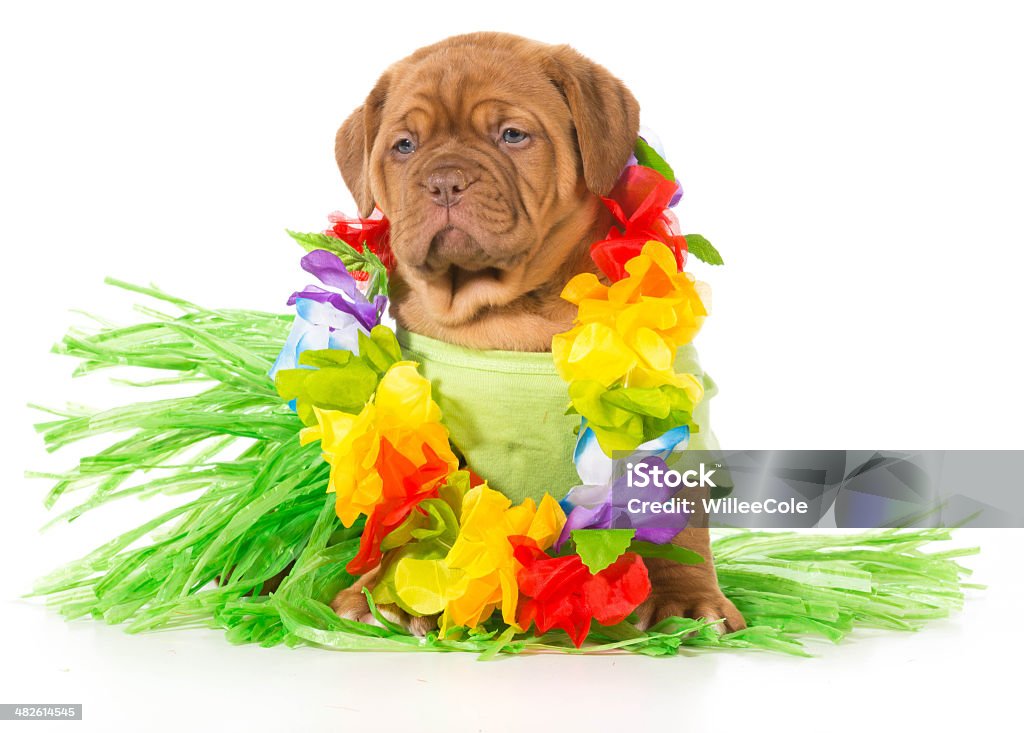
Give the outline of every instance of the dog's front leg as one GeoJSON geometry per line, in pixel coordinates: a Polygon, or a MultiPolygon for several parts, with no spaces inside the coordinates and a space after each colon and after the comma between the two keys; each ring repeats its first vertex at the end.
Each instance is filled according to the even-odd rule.
{"type": "MultiPolygon", "coordinates": [[[[373,625],[381,625],[370,610],[363,589],[373,587],[381,570],[380,566],[361,576],[353,585],[339,592],[330,605],[339,617],[373,625]]],[[[428,631],[437,628],[437,616],[418,617],[410,615],[397,606],[390,604],[377,605],[377,610],[383,617],[417,636],[425,636],[428,631]]]]}
{"type": "Polygon", "coordinates": [[[714,566],[705,515],[701,511],[691,517],[687,527],[672,540],[674,544],[693,550],[704,558],[703,564],[684,565],[669,559],[645,558],[652,587],[651,595],[636,611],[638,628],[646,629],[667,618],[675,616],[698,619],[724,620],[715,627],[723,632],[736,631],[747,627],[743,617],[734,605],[720,590],[714,566]]]}

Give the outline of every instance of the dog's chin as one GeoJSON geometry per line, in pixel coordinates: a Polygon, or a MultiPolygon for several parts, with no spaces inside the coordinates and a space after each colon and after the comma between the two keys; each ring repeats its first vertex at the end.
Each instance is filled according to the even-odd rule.
{"type": "Polygon", "coordinates": [[[480,317],[487,310],[507,305],[517,297],[520,278],[519,268],[515,266],[520,258],[503,259],[500,266],[477,244],[472,235],[461,229],[446,227],[437,233],[431,241],[429,264],[414,268],[412,285],[419,292],[432,319],[447,328],[464,325],[480,317]]]}
{"type": "Polygon", "coordinates": [[[420,288],[424,298],[424,304],[434,320],[445,327],[454,327],[466,324],[476,319],[489,309],[506,305],[514,299],[515,291],[511,285],[512,273],[496,267],[469,268],[452,264],[444,271],[420,282],[420,288]]]}

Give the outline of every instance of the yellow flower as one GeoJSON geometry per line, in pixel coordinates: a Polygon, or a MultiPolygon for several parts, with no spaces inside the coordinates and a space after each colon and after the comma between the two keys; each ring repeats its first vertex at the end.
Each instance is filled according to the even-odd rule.
{"type": "Polygon", "coordinates": [[[552,353],[554,362],[562,378],[568,381],[592,380],[600,383],[606,388],[634,369],[638,363],[638,357],[625,340],[615,329],[603,323],[590,323],[577,326],[567,332],[555,335],[552,341],[552,353]]]}
{"type": "Polygon", "coordinates": [[[603,285],[593,273],[577,275],[564,288],[561,296],[579,307],[573,330],[554,336],[552,347],[554,362],[562,377],[568,381],[595,381],[607,387],[623,380],[628,386],[655,387],[665,384],[681,386],[680,377],[672,371],[676,349],[692,340],[706,317],[710,291],[687,272],[677,272],[675,259],[670,249],[661,242],[651,241],[644,245],[641,253],[626,263],[627,276],[609,286],[603,285]]]}
{"type": "Polygon", "coordinates": [[[324,457],[331,467],[328,491],[336,493],[336,511],[343,524],[350,527],[361,514],[369,515],[382,499],[383,483],[376,465],[382,440],[386,439],[400,453],[414,463],[421,464],[425,462],[423,446],[427,445],[448,463],[452,471],[458,469],[458,461],[450,448],[448,431],[441,423],[440,409],[431,397],[431,384],[417,371],[415,363],[404,361],[393,364],[382,378],[374,396],[357,415],[339,411],[314,409],[318,424],[304,429],[299,433],[302,444],[320,440],[324,457]]]}
{"type": "Polygon", "coordinates": [[[441,622],[442,633],[452,625],[476,627],[500,605],[505,623],[514,624],[518,597],[518,583],[516,577],[519,566],[513,555],[509,536],[524,535],[533,539],[542,550],[553,544],[565,522],[565,515],[558,503],[546,493],[539,506],[530,498],[514,508],[507,497],[484,484],[471,489],[464,497],[459,535],[445,559],[446,567],[461,570],[466,583],[462,595],[448,601],[441,622]]]}
{"type": "Polygon", "coordinates": [[[394,585],[404,607],[421,616],[431,615],[440,612],[446,605],[466,592],[468,585],[468,578],[463,570],[451,567],[442,559],[435,559],[411,557],[402,557],[397,560],[394,576],[394,585]]]}

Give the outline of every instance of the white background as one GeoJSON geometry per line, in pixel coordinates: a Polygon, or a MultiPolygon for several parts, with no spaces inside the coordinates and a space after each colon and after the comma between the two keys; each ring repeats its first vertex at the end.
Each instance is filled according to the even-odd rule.
{"type": "Polygon", "coordinates": [[[968,562],[990,590],[973,593],[965,613],[916,635],[864,634],[807,662],[751,653],[674,659],[543,657],[481,665],[466,656],[352,655],[228,646],[214,631],[132,636],[87,621],[68,625],[33,602],[16,600],[37,576],[153,510],[133,502],[42,534],[44,483],[23,479],[24,469],[68,468],[73,456],[47,457],[28,425],[37,419],[24,402],[106,404],[133,396],[95,379],[70,382],[71,363],[47,353],[79,309],[124,316],[130,299],[101,285],[104,275],[150,283],[205,304],[275,309],[304,278],[284,228],[319,230],[329,210],[354,210],[332,159],[333,132],[389,62],[447,35],[475,30],[505,30],[574,46],[620,75],[641,102],[644,123],[659,133],[687,193],[678,211],[684,230],[705,233],[725,255],[727,268],[695,268],[715,289],[714,313],[697,342],[704,364],[723,390],[713,406],[715,430],[726,448],[1022,448],[1019,332],[1022,309],[1024,162],[1021,15],[1014,3],[459,3],[440,3],[70,3],[5,4],[0,19],[0,188],[4,332],[2,509],[4,651],[0,702],[85,702],[89,729],[203,729],[225,720],[229,729],[345,729],[358,724],[386,730],[521,730],[525,727],[582,730],[656,726],[695,730],[956,729],[996,720],[1016,705],[1010,685],[1021,651],[1020,531],[965,532],[960,541],[982,544],[985,554],[968,562]]]}

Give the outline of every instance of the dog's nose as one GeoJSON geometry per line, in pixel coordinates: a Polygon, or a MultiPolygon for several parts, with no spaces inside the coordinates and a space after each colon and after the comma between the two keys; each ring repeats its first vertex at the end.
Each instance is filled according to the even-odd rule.
{"type": "Polygon", "coordinates": [[[440,206],[451,207],[457,204],[461,198],[463,193],[471,183],[460,168],[452,166],[446,166],[436,169],[430,173],[427,179],[427,188],[433,201],[440,206]]]}

